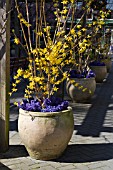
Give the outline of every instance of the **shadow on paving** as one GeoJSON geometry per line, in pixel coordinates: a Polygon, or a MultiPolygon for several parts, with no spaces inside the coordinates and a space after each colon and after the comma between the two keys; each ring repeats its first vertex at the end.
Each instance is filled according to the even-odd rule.
{"type": "Polygon", "coordinates": [[[10,121],[9,124],[9,130],[12,131],[17,131],[18,133],[18,119],[17,119],[13,121],[10,121]]]}
{"type": "Polygon", "coordinates": [[[9,149],[8,151],[4,153],[0,153],[0,159],[9,159],[14,158],[25,157],[29,156],[28,153],[25,148],[24,145],[11,145],[10,144],[9,149]]]}
{"type": "MultiPolygon", "coordinates": [[[[106,160],[113,159],[113,144],[109,143],[104,143],[106,144],[101,143],[103,144],[78,144],[68,145],[68,146],[63,155],[57,159],[51,161],[63,163],[80,163],[91,162],[102,161],[106,160]]],[[[0,154],[0,159],[5,159],[18,158],[25,157],[29,156],[24,146],[22,145],[12,145],[8,148],[10,149],[5,153],[0,154]]]]}
{"type": "Polygon", "coordinates": [[[11,170],[11,169],[4,165],[5,164],[0,163],[0,169],[3,170],[11,170]]]}
{"type": "Polygon", "coordinates": [[[59,158],[55,160],[52,160],[56,162],[67,163],[82,163],[91,162],[102,161],[106,160],[113,159],[113,144],[107,143],[103,144],[104,143],[100,144],[77,144],[69,145],[63,155],[59,158]]]}
{"type": "Polygon", "coordinates": [[[18,107],[14,106],[10,108],[10,115],[9,128],[10,131],[18,131],[18,116],[19,114],[18,107]]]}
{"type": "MultiPolygon", "coordinates": [[[[97,93],[95,99],[92,100],[92,104],[90,108],[89,108],[85,117],[81,125],[75,125],[75,128],[77,131],[76,135],[89,136],[98,137],[100,134],[100,132],[113,132],[113,125],[111,128],[109,122],[109,127],[103,127],[104,122],[106,115],[107,112],[111,113],[113,108],[109,107],[110,104],[113,105],[113,74],[112,76],[113,70],[108,75],[108,76],[105,82],[104,81],[100,87],[99,85],[99,90],[97,90],[97,93]]],[[[76,111],[75,112],[75,118],[76,116],[76,111]]],[[[98,89],[98,84],[97,87],[98,89]]],[[[75,109],[76,110],[76,106],[75,109]]],[[[110,117],[109,118],[110,120],[110,117]]]]}

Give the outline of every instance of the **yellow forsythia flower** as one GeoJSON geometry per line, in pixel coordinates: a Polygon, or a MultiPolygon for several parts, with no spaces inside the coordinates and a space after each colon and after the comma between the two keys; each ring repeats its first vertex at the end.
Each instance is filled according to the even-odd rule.
{"type": "Polygon", "coordinates": [[[78,30],[80,27],[81,29],[81,25],[77,25],[78,30]]]}
{"type": "Polygon", "coordinates": [[[70,34],[73,34],[71,35],[75,34],[75,30],[73,29],[71,29],[70,32],[70,34]]]}
{"type": "Polygon", "coordinates": [[[66,5],[68,2],[68,0],[62,0],[62,2],[61,3],[66,5]]]}
{"type": "Polygon", "coordinates": [[[16,102],[14,102],[14,105],[18,106],[18,103],[16,102]]]}
{"type": "Polygon", "coordinates": [[[53,90],[56,91],[59,89],[56,87],[54,87],[53,90]]]}
{"type": "Polygon", "coordinates": [[[87,88],[85,88],[82,90],[83,92],[87,91],[87,88]]]}
{"type": "Polygon", "coordinates": [[[20,40],[16,37],[15,36],[14,43],[18,45],[20,42],[20,40]]]}
{"type": "Polygon", "coordinates": [[[17,90],[18,89],[14,88],[13,87],[12,92],[16,92],[17,90]]]}

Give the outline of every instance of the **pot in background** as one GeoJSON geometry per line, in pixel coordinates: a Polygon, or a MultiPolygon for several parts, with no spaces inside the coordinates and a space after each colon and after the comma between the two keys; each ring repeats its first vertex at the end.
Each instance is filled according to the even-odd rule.
{"type": "Polygon", "coordinates": [[[90,99],[91,99],[91,98],[93,95],[95,91],[96,87],[96,82],[94,77],[90,77],[92,78],[73,78],[71,79],[75,81],[75,83],[79,83],[81,85],[79,86],[77,87],[72,84],[69,80],[67,80],[66,85],[66,90],[68,94],[72,100],[72,101],[79,102],[84,102],[90,99]],[[82,89],[79,89],[80,86],[83,86],[83,89],[87,88],[85,89],[88,89],[83,92],[82,89]],[[91,93],[88,92],[91,91],[91,93]]]}
{"type": "Polygon", "coordinates": [[[107,74],[107,69],[106,65],[104,66],[90,66],[91,70],[94,72],[96,77],[95,78],[96,82],[98,83],[102,83],[107,74]]]}

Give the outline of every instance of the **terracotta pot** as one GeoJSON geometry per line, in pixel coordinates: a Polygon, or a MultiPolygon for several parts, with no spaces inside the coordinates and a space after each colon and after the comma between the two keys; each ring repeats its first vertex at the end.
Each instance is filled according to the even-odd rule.
{"type": "Polygon", "coordinates": [[[112,63],[111,59],[104,59],[106,60],[102,60],[105,64],[107,68],[107,72],[109,72],[111,68],[112,64],[112,63]]]}
{"type": "Polygon", "coordinates": [[[90,66],[91,70],[95,73],[96,76],[95,79],[97,83],[102,83],[107,74],[107,67],[105,66],[90,66]]]}
{"type": "Polygon", "coordinates": [[[73,132],[74,126],[74,120],[72,110],[71,106],[70,108],[69,106],[68,110],[57,112],[32,112],[19,109],[19,115],[18,126],[19,134],[30,156],[35,159],[45,160],[49,160],[57,158],[63,153],[67,146],[71,138],[73,132]]]}
{"type": "Polygon", "coordinates": [[[83,102],[89,100],[93,95],[95,91],[96,87],[96,83],[95,78],[75,78],[71,79],[76,81],[75,82],[80,84],[81,85],[77,87],[76,87],[72,84],[71,84],[69,80],[66,82],[66,88],[67,92],[73,101],[79,102],[83,102]],[[81,86],[83,86],[83,90],[84,89],[86,88],[87,90],[83,92],[81,89],[78,88],[81,86]],[[91,93],[89,93],[89,90],[91,90],[91,93]]]}

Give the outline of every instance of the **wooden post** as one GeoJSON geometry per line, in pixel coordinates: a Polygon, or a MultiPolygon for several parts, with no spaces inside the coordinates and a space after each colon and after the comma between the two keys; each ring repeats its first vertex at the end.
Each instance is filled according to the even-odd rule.
{"type": "Polygon", "coordinates": [[[10,7],[10,0],[4,0],[0,1],[0,152],[4,152],[8,149],[9,143],[9,96],[10,80],[10,11],[9,13],[10,7]]]}

